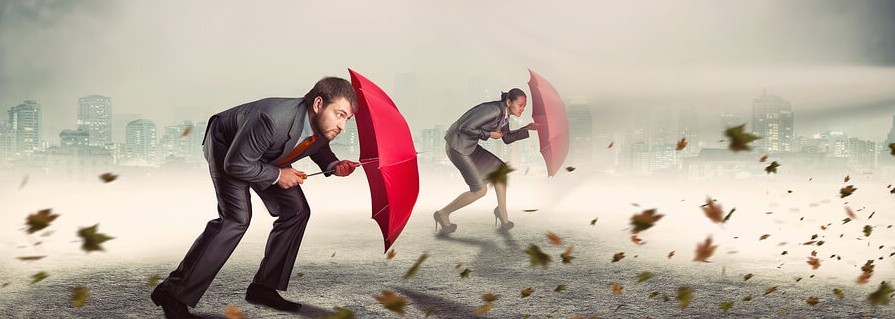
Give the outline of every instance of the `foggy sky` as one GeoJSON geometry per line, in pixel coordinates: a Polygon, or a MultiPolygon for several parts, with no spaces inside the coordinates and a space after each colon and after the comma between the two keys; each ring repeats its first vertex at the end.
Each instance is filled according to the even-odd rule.
{"type": "Polygon", "coordinates": [[[468,108],[487,99],[482,90],[501,91],[517,86],[527,91],[528,67],[550,79],[566,100],[584,97],[593,108],[694,107],[711,117],[725,107],[740,111],[748,118],[752,100],[766,91],[791,101],[796,115],[796,132],[804,134],[828,128],[878,142],[886,137],[895,107],[895,1],[330,1],[325,3],[289,1],[0,1],[0,108],[4,111],[26,99],[35,99],[44,107],[44,138],[57,144],[59,130],[75,128],[77,97],[96,94],[112,97],[114,114],[143,115],[161,126],[185,119],[200,120],[227,108],[268,96],[302,96],[321,76],[332,75],[348,78],[348,66],[372,80],[395,98],[414,131],[440,124],[447,126],[468,108]],[[399,74],[413,74],[417,81],[416,95],[398,91],[394,81],[399,74]]]}

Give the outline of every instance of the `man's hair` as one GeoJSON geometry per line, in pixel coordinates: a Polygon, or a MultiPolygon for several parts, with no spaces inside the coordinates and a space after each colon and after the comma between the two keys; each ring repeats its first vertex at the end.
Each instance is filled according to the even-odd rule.
{"type": "Polygon", "coordinates": [[[323,106],[325,107],[337,99],[344,98],[348,101],[353,111],[356,112],[358,107],[356,93],[350,82],[344,79],[336,77],[325,77],[317,82],[313,88],[304,95],[304,101],[310,106],[315,98],[319,96],[322,98],[323,106]]]}

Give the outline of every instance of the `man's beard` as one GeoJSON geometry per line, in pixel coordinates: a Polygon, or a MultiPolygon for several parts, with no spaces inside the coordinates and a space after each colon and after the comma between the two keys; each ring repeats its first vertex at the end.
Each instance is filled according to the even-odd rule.
{"type": "Polygon", "coordinates": [[[324,130],[322,121],[320,116],[318,115],[313,118],[311,122],[314,127],[314,128],[318,135],[325,138],[329,141],[333,140],[326,134],[330,132],[324,130]]]}

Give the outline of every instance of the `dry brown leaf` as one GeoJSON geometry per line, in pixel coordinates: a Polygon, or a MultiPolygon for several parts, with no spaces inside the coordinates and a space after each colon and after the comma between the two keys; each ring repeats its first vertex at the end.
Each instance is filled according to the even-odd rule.
{"type": "Polygon", "coordinates": [[[612,293],[616,295],[621,295],[623,292],[623,286],[619,283],[614,283],[610,285],[610,286],[612,293]]]}
{"type": "Polygon", "coordinates": [[[820,266],[821,265],[819,259],[818,259],[814,257],[809,257],[807,262],[812,268],[814,270],[818,269],[820,266]]]}
{"type": "Polygon", "coordinates": [[[631,242],[635,244],[636,245],[643,245],[645,242],[641,239],[635,234],[631,236],[631,242]]]}
{"type": "Polygon", "coordinates": [[[724,213],[722,208],[719,203],[717,206],[711,198],[707,198],[705,205],[701,206],[706,216],[711,220],[716,223],[723,223],[724,219],[724,213]]]}
{"type": "Polygon", "coordinates": [[[676,147],[676,151],[680,151],[686,148],[686,147],[688,143],[685,138],[680,138],[682,139],[678,141],[676,147]]]}
{"type": "Polygon", "coordinates": [[[246,314],[245,312],[241,311],[239,307],[237,306],[231,305],[226,307],[225,308],[225,314],[227,319],[241,319],[245,318],[246,314]]]}
{"type": "Polygon", "coordinates": [[[712,245],[712,239],[710,235],[703,243],[697,245],[695,253],[694,261],[708,262],[708,258],[713,255],[715,251],[718,246],[716,245],[712,245]]]}
{"type": "Polygon", "coordinates": [[[393,292],[389,291],[382,291],[382,293],[374,296],[377,301],[381,304],[387,309],[404,316],[405,312],[404,308],[406,305],[406,298],[393,292]]]}
{"type": "Polygon", "coordinates": [[[655,223],[665,215],[656,214],[656,209],[650,209],[646,210],[639,214],[635,214],[631,219],[631,225],[635,227],[632,230],[632,234],[636,234],[641,231],[648,229],[654,226],[655,223]]]}
{"type": "Polygon", "coordinates": [[[388,260],[390,260],[394,258],[396,254],[395,250],[393,249],[392,249],[387,253],[386,258],[388,260]]]}
{"type": "Polygon", "coordinates": [[[563,242],[563,241],[559,236],[552,232],[548,231],[546,234],[546,236],[550,243],[554,246],[561,246],[563,242]]]}

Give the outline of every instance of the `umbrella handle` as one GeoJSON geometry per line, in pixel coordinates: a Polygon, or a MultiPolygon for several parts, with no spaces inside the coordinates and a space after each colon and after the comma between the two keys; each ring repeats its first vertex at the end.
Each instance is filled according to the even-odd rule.
{"type": "MultiPolygon", "coordinates": [[[[379,160],[378,156],[377,158],[373,158],[363,161],[360,162],[354,167],[370,164],[378,161],[379,160]]],[[[307,175],[306,178],[312,176],[318,175],[320,174],[331,173],[335,172],[335,169],[331,170],[323,171],[307,175]]],[[[416,152],[416,156],[422,153],[424,152],[416,152]]]]}

